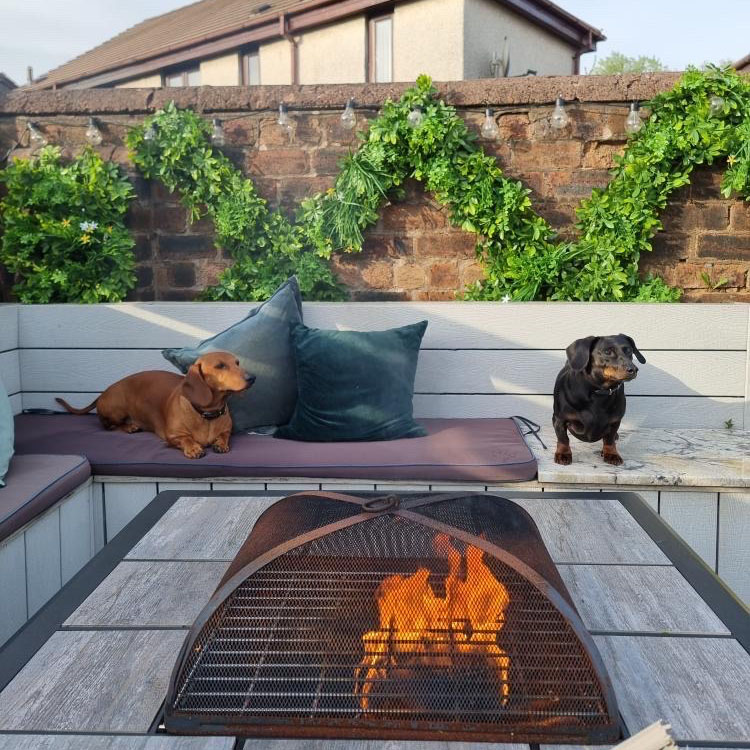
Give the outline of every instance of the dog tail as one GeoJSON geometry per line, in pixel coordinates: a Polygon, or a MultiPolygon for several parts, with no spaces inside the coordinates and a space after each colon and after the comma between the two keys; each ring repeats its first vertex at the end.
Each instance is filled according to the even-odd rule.
{"type": "Polygon", "coordinates": [[[75,408],[70,405],[62,398],[56,397],[55,401],[61,405],[70,413],[78,415],[82,415],[87,413],[91,411],[96,405],[98,401],[99,397],[96,398],[92,403],[87,406],[83,408],[75,408]]]}

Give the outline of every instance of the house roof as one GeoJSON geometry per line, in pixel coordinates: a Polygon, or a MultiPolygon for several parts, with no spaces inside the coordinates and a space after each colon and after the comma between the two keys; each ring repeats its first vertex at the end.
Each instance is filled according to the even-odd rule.
{"type": "Polygon", "coordinates": [[[10,90],[17,88],[17,84],[4,73],[0,72],[0,89],[10,90]]]}
{"type": "MultiPolygon", "coordinates": [[[[360,13],[370,8],[393,4],[387,0],[245,0],[201,0],[192,4],[142,22],[46,74],[24,88],[87,87],[110,84],[146,75],[167,67],[210,56],[255,42],[282,37],[285,33],[296,32],[340,18],[360,13]]],[[[605,39],[602,33],[548,0],[496,0],[501,4],[527,17],[582,50],[592,49],[596,42],[605,39]]]]}
{"type": "Polygon", "coordinates": [[[750,70],[750,53],[733,64],[733,66],[736,70],[741,71],[750,70]]]}

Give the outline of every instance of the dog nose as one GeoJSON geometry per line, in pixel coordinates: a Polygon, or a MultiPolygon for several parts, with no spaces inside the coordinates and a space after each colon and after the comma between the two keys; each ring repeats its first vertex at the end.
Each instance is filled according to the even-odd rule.
{"type": "Polygon", "coordinates": [[[246,382],[250,385],[252,385],[256,380],[256,376],[254,375],[249,375],[249,374],[245,376],[245,378],[246,382]]]}
{"type": "Polygon", "coordinates": [[[638,371],[636,367],[632,365],[630,365],[626,367],[626,371],[629,375],[633,375],[634,374],[638,371]]]}

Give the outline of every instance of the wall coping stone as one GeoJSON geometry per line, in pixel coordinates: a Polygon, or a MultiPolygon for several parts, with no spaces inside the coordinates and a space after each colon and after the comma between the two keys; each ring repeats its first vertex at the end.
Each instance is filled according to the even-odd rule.
{"type": "MultiPolygon", "coordinates": [[[[396,99],[413,83],[369,84],[334,84],[283,86],[242,86],[145,89],[118,88],[68,89],[37,91],[15,90],[0,99],[0,114],[36,116],[58,114],[147,114],[155,111],[172,99],[181,108],[188,107],[202,113],[276,110],[281,100],[295,110],[316,110],[339,109],[351,96],[361,109],[379,109],[387,98],[396,99]]],[[[481,79],[436,83],[436,88],[446,102],[460,108],[500,105],[544,105],[553,103],[558,95],[567,101],[602,102],[644,101],[674,86],[681,73],[646,73],[613,75],[521,77],[498,79],[481,79]]]]}

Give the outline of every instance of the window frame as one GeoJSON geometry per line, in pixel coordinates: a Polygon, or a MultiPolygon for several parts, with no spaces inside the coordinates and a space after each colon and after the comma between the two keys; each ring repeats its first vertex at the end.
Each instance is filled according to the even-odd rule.
{"type": "Polygon", "coordinates": [[[252,86],[261,85],[260,53],[259,55],[260,48],[258,44],[254,46],[244,49],[240,51],[239,60],[240,75],[239,76],[240,85],[245,86],[252,86]],[[248,80],[249,76],[248,63],[248,59],[253,56],[257,57],[258,63],[258,83],[250,83],[248,80]]]}
{"type": "Polygon", "coordinates": [[[192,73],[197,72],[200,76],[200,63],[196,63],[162,72],[162,87],[166,88],[179,87],[192,87],[201,86],[200,82],[197,84],[190,84],[188,81],[188,76],[192,73]],[[181,76],[181,82],[178,86],[173,84],[169,84],[168,80],[177,76],[181,76]]]}
{"type": "Polygon", "coordinates": [[[367,82],[378,82],[376,79],[376,42],[375,29],[378,22],[385,20],[390,20],[391,24],[390,67],[390,81],[380,81],[383,83],[391,83],[394,79],[394,46],[393,42],[394,16],[393,9],[387,12],[367,17],[367,50],[366,73],[367,82]]]}

